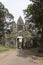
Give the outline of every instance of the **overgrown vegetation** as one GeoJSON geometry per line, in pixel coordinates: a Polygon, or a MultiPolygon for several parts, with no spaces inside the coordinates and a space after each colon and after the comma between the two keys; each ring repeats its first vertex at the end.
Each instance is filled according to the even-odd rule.
{"type": "MultiPolygon", "coordinates": [[[[5,6],[0,2],[0,40],[2,40],[2,36],[4,38],[4,35],[6,31],[8,33],[12,30],[9,29],[10,22],[12,22],[14,19],[13,15],[10,13],[7,8],[5,8],[5,6]]],[[[1,41],[0,41],[1,44],[1,41]]],[[[2,43],[4,43],[2,42],[2,43]]]]}
{"type": "MultiPolygon", "coordinates": [[[[36,30],[37,28],[36,32],[37,30],[36,37],[36,38],[40,39],[38,40],[40,48],[42,48],[43,50],[43,0],[29,0],[32,1],[32,4],[28,5],[27,9],[24,10],[24,14],[27,16],[24,18],[27,18],[28,22],[34,23],[35,25],[36,30]],[[39,36],[39,37],[38,38],[38,36],[39,36]]],[[[34,28],[34,30],[35,30],[35,29],[34,28]]],[[[31,33],[32,33],[32,32],[31,31],[31,33]]],[[[33,34],[34,34],[34,33],[33,32],[33,34]]]]}
{"type": "Polygon", "coordinates": [[[0,52],[3,52],[11,50],[15,50],[17,48],[12,47],[14,48],[8,47],[7,47],[0,45],[0,52]]]}
{"type": "Polygon", "coordinates": [[[0,45],[0,52],[7,51],[8,51],[10,50],[11,49],[4,46],[0,45]]]}

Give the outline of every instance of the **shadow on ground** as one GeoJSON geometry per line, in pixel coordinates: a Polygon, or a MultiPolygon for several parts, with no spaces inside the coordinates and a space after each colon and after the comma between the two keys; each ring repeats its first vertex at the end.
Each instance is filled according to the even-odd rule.
{"type": "Polygon", "coordinates": [[[17,52],[18,52],[17,56],[20,57],[21,57],[25,58],[30,57],[35,60],[37,60],[39,56],[40,57],[42,57],[38,55],[40,54],[36,52],[33,52],[30,50],[19,49],[17,52]]]}

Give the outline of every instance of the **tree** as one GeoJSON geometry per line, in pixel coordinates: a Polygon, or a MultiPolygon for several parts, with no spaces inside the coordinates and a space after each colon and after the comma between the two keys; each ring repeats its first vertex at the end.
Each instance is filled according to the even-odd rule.
{"type": "Polygon", "coordinates": [[[27,9],[24,10],[24,14],[25,14],[27,19],[29,19],[29,16],[31,16],[30,19],[30,21],[36,24],[36,26],[39,30],[42,29],[41,32],[41,41],[40,39],[41,43],[42,44],[40,44],[42,48],[43,46],[43,0],[31,0],[32,2],[32,4],[28,5],[27,9]]]}
{"type": "Polygon", "coordinates": [[[6,9],[4,5],[0,2],[0,37],[2,33],[3,36],[4,30],[5,25],[14,19],[13,15],[10,13],[9,13],[8,9],[6,9]],[[7,20],[8,20],[8,21],[7,22],[7,20]]]}
{"type": "Polygon", "coordinates": [[[5,8],[5,7],[0,1],[0,40],[2,36],[3,37],[4,36],[4,32],[8,30],[5,28],[7,27],[7,23],[12,22],[14,20],[14,16],[10,13],[9,12],[7,8],[5,8]]]}

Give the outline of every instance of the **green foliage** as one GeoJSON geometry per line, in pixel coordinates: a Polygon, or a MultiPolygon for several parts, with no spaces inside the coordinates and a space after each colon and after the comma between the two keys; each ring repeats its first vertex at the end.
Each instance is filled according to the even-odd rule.
{"type": "Polygon", "coordinates": [[[9,12],[7,8],[5,8],[5,7],[0,1],[0,37],[4,35],[4,31],[7,30],[3,28],[6,27],[7,27],[7,19],[9,22],[12,21],[14,19],[13,15],[10,13],[9,12]]]}
{"type": "Polygon", "coordinates": [[[0,45],[0,52],[6,51],[10,50],[10,48],[6,48],[6,47],[0,45]]]}
{"type": "Polygon", "coordinates": [[[24,12],[26,15],[27,18],[28,16],[32,15],[32,21],[36,23],[38,25],[36,26],[43,27],[43,1],[42,3],[38,0],[38,3],[37,0],[35,0],[33,3],[33,4],[28,5],[27,9],[24,10],[24,12]]]}
{"type": "Polygon", "coordinates": [[[43,43],[43,0],[31,0],[33,3],[29,5],[28,5],[27,9],[24,10],[24,14],[25,14],[27,19],[29,19],[29,16],[31,16],[30,19],[30,23],[31,21],[36,24],[36,28],[37,27],[40,29],[42,29],[41,38],[40,42],[41,40],[41,44],[40,44],[42,47],[43,43]]]}
{"type": "Polygon", "coordinates": [[[10,28],[8,31],[8,28],[10,24],[9,22],[12,22],[14,20],[14,16],[10,13],[9,12],[7,8],[5,8],[5,7],[0,1],[0,43],[2,44],[4,44],[3,40],[2,40],[2,36],[4,40],[4,33],[6,32],[10,33],[10,28]],[[8,20],[8,21],[7,22],[7,20],[8,20]],[[2,41],[2,43],[1,42],[2,41]]]}

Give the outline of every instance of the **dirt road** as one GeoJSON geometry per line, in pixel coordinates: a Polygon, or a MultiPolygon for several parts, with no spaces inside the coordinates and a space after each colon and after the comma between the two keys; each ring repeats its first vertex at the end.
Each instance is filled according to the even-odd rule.
{"type": "Polygon", "coordinates": [[[20,50],[15,49],[17,50],[12,50],[1,54],[5,54],[2,58],[1,60],[0,58],[0,65],[43,65],[43,57],[42,59],[40,58],[35,57],[35,56],[28,52],[30,51],[26,50],[18,49],[20,50]]]}

